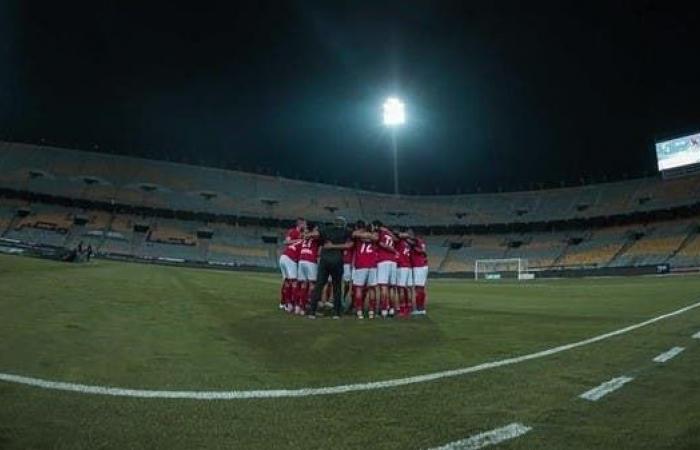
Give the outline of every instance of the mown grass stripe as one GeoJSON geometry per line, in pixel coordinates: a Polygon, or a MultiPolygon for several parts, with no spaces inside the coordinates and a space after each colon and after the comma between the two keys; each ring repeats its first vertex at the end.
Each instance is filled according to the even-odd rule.
{"type": "Polygon", "coordinates": [[[179,391],[134,389],[89,385],[54,381],[0,372],[0,381],[33,386],[47,389],[68,391],[86,394],[105,395],[125,397],[205,400],[261,399],[266,398],[302,397],[384,389],[454,377],[546,357],[615,337],[684,313],[700,306],[700,301],[680,309],[613,331],[590,338],[529,354],[480,364],[468,367],[416,376],[380,381],[315,388],[258,390],[208,391],[179,391]]]}

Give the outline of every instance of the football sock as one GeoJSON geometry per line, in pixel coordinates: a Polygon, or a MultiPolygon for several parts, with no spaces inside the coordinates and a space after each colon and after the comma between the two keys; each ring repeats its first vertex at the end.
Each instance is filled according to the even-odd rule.
{"type": "Polygon", "coordinates": [[[416,296],[416,309],[421,310],[425,309],[425,303],[426,297],[425,288],[423,287],[416,287],[415,298],[416,296]]]}

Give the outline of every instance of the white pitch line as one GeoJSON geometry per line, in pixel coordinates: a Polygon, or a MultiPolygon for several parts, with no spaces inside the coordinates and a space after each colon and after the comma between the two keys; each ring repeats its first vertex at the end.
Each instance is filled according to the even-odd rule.
{"type": "Polygon", "coordinates": [[[627,383],[633,380],[633,378],[624,376],[622,377],[614,378],[590,390],[585,392],[579,396],[580,398],[592,401],[596,401],[608,394],[618,389],[627,383]]]}
{"type": "Polygon", "coordinates": [[[667,351],[660,354],[653,358],[653,361],[659,363],[663,363],[673,358],[685,350],[685,348],[676,346],[672,348],[667,351]]]}
{"type": "Polygon", "coordinates": [[[384,389],[454,377],[546,357],[615,337],[652,324],[684,313],[700,306],[700,301],[674,311],[613,331],[583,340],[528,354],[462,368],[415,376],[379,381],[314,388],[282,389],[215,391],[184,391],[132,389],[54,381],[0,372],[0,381],[33,386],[46,389],[68,391],[81,393],[122,397],[212,400],[250,399],[302,397],[384,389]]]}
{"type": "Polygon", "coordinates": [[[700,331],[699,331],[693,335],[692,334],[692,338],[699,339],[700,339],[700,331]]]}
{"type": "Polygon", "coordinates": [[[436,447],[429,450],[475,450],[516,438],[529,432],[533,428],[519,423],[512,423],[506,426],[485,432],[457,441],[452,442],[439,447],[436,447]]]}

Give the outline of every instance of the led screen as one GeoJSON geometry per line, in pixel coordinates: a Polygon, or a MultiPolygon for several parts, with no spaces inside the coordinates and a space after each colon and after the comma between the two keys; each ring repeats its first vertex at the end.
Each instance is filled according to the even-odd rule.
{"type": "Polygon", "coordinates": [[[700,133],[691,135],[670,140],[656,143],[656,152],[658,165],[658,169],[662,171],[688,165],[700,163],[700,133]]]}

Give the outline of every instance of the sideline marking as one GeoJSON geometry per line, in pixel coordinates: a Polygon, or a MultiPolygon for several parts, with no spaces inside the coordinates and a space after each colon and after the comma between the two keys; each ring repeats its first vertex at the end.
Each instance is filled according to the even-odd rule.
{"type": "Polygon", "coordinates": [[[252,390],[212,391],[187,391],[134,389],[60,382],[0,372],[0,381],[27,385],[47,389],[76,392],[86,394],[107,395],[121,397],[212,400],[252,399],[298,397],[338,394],[389,388],[459,376],[545,357],[608,339],[684,313],[700,306],[700,301],[680,309],[613,331],[590,338],[525,355],[480,364],[473,366],[421,375],[380,381],[315,388],[252,390]]]}
{"type": "Polygon", "coordinates": [[[659,363],[663,363],[673,358],[685,350],[685,348],[676,346],[672,348],[667,351],[660,354],[653,358],[653,361],[659,363]]]}
{"type": "Polygon", "coordinates": [[[625,384],[633,380],[632,377],[623,376],[621,377],[615,378],[603,383],[600,385],[590,390],[585,392],[579,396],[580,398],[592,401],[596,401],[608,394],[620,388],[625,384]]]}
{"type": "Polygon", "coordinates": [[[478,434],[461,440],[452,442],[439,447],[436,447],[429,450],[474,450],[497,444],[507,440],[513,439],[525,434],[533,428],[519,423],[511,423],[509,425],[478,434]]]}

